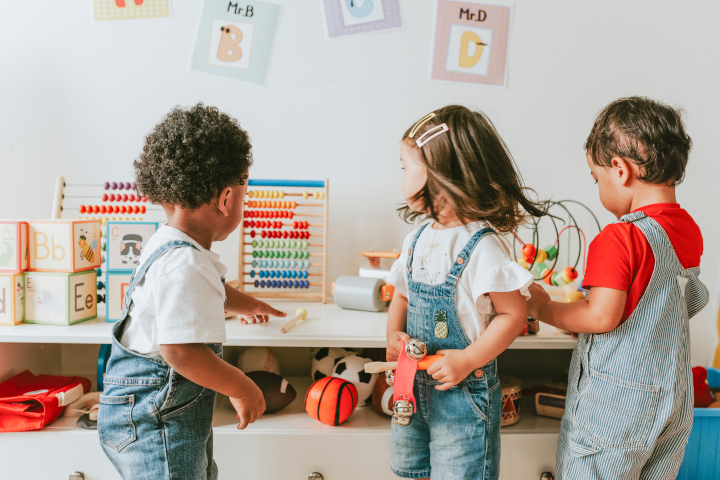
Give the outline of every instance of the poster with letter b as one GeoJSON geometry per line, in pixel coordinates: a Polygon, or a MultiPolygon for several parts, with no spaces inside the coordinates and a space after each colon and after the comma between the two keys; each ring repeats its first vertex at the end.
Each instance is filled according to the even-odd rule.
{"type": "Polygon", "coordinates": [[[205,0],[191,64],[192,69],[265,85],[268,68],[281,9],[281,6],[260,1],[236,2],[225,0],[205,0]]]}

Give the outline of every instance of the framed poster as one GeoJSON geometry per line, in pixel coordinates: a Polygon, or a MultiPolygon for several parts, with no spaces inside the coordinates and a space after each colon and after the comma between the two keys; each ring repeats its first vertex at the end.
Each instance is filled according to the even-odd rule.
{"type": "Polygon", "coordinates": [[[170,0],[92,0],[93,4],[93,17],[96,22],[123,20],[129,20],[170,17],[170,0]]]}
{"type": "Polygon", "coordinates": [[[328,39],[352,35],[371,33],[401,29],[403,25],[399,4],[399,0],[321,0],[326,35],[328,39]]]}
{"type": "Polygon", "coordinates": [[[281,6],[259,1],[233,3],[226,0],[205,0],[190,68],[197,70],[259,84],[265,84],[281,9],[281,6]]]}
{"type": "Polygon", "coordinates": [[[507,61],[509,33],[512,15],[512,6],[507,4],[480,2],[437,0],[434,24],[433,47],[430,76],[431,81],[474,83],[505,88],[507,81],[507,61]]]}

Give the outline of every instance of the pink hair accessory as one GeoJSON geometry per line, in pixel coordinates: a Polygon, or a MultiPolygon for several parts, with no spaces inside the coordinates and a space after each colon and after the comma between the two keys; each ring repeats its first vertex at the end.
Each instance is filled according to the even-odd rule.
{"type": "Polygon", "coordinates": [[[449,131],[448,126],[444,123],[428,130],[420,137],[416,141],[418,147],[421,148],[430,141],[436,137],[444,133],[449,131]]]}

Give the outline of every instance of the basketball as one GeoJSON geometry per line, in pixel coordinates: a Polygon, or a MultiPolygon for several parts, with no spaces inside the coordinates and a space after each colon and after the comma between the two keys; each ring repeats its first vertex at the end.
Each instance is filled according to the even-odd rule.
{"type": "Polygon", "coordinates": [[[266,371],[281,375],[280,365],[274,353],[265,347],[253,347],[245,350],[241,353],[238,359],[238,368],[245,373],[256,371],[266,371]]]}
{"type": "Polygon", "coordinates": [[[374,409],[379,413],[391,416],[393,415],[393,410],[394,401],[393,397],[394,393],[394,387],[388,385],[384,378],[380,378],[376,382],[372,392],[372,404],[374,409]]]}
{"type": "Polygon", "coordinates": [[[356,408],[358,400],[358,393],[356,388],[351,382],[335,377],[325,377],[313,383],[308,390],[305,397],[305,404],[307,413],[313,418],[327,425],[336,426],[346,421],[356,408]]]}

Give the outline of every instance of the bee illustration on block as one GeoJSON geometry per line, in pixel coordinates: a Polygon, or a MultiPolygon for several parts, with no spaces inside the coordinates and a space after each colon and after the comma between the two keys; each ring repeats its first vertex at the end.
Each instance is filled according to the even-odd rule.
{"type": "Polygon", "coordinates": [[[97,241],[93,239],[91,243],[88,244],[87,239],[88,232],[82,229],[80,229],[81,234],[79,238],[78,244],[80,248],[80,259],[86,259],[87,261],[92,263],[94,259],[94,251],[97,247],[97,241]]]}

